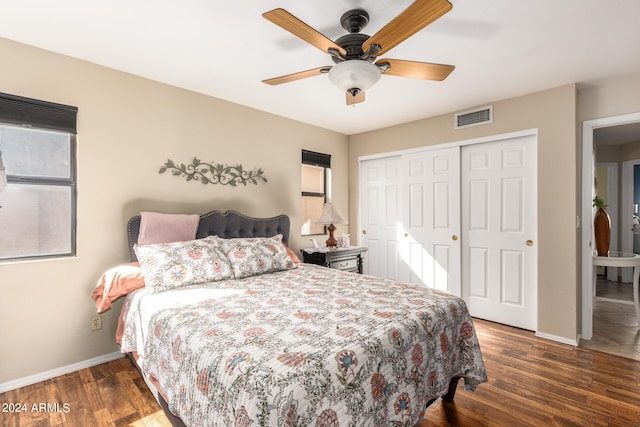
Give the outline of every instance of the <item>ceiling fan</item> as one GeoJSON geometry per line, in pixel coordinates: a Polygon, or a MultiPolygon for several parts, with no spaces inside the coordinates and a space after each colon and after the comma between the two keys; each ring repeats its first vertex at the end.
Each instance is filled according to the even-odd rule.
{"type": "Polygon", "coordinates": [[[378,81],[382,74],[404,77],[442,81],[456,68],[452,65],[437,64],[384,58],[376,59],[381,55],[387,52],[452,9],[452,4],[447,0],[417,0],[371,37],[360,32],[369,23],[369,14],[363,9],[353,9],[344,13],[340,20],[341,26],[350,33],[339,38],[334,42],[285,10],[278,8],[264,13],[263,17],[326,53],[330,55],[335,65],[321,67],[264,80],[262,82],[273,86],[322,74],[328,74],[330,81],[345,92],[347,106],[365,101],[365,91],[378,81]]]}

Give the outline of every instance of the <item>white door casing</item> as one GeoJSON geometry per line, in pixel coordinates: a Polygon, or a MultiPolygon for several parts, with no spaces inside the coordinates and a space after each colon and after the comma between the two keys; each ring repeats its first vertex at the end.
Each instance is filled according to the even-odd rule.
{"type": "Polygon", "coordinates": [[[463,295],[473,316],[535,331],[537,327],[537,164],[537,138],[533,135],[462,147],[461,155],[462,185],[462,271],[463,295]]]}

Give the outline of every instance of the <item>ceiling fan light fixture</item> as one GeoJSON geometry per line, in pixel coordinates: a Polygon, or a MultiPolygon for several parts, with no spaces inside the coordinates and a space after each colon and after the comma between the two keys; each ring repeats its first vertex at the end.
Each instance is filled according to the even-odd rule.
{"type": "Polygon", "coordinates": [[[339,63],[332,67],[328,74],[330,81],[336,86],[343,91],[351,93],[356,92],[366,91],[381,78],[381,72],[378,67],[368,61],[360,60],[348,60],[339,63]]]}

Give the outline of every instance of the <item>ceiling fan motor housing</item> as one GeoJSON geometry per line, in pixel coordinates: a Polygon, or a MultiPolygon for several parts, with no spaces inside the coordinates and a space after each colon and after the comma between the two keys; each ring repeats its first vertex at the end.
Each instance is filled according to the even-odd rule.
{"type": "Polygon", "coordinates": [[[362,49],[362,45],[370,36],[360,33],[355,34],[348,34],[338,38],[335,42],[347,52],[344,58],[332,56],[334,63],[338,63],[347,60],[357,59],[362,60],[368,60],[372,61],[375,57],[368,57],[362,49]]]}
{"type": "Polygon", "coordinates": [[[335,40],[335,43],[344,49],[346,53],[345,57],[335,56],[331,57],[336,64],[345,60],[358,59],[372,61],[376,58],[368,55],[368,52],[363,52],[362,47],[363,43],[371,37],[369,35],[361,33],[362,29],[369,23],[369,15],[364,9],[353,9],[344,13],[341,17],[340,22],[343,28],[350,33],[335,40]]]}

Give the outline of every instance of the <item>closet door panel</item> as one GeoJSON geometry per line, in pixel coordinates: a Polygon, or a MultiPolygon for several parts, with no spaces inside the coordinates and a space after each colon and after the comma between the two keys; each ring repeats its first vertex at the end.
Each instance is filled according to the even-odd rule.
{"type": "Polygon", "coordinates": [[[407,265],[400,257],[400,246],[398,226],[401,222],[401,199],[402,195],[401,160],[400,155],[364,161],[360,163],[360,183],[361,191],[360,205],[361,219],[360,244],[368,249],[366,260],[364,264],[364,273],[379,277],[397,280],[407,280],[409,275],[407,265]]]}
{"type": "Polygon", "coordinates": [[[463,295],[473,316],[531,330],[537,330],[537,195],[536,176],[537,166],[536,137],[531,135],[463,147],[461,156],[463,213],[462,218],[463,240],[463,252],[462,271],[463,295]]]}
{"type": "Polygon", "coordinates": [[[418,283],[436,289],[445,290],[460,296],[460,172],[459,147],[424,151],[405,155],[403,159],[407,173],[404,184],[405,228],[401,243],[401,252],[409,255],[403,258],[408,263],[411,283],[418,283]]]}

